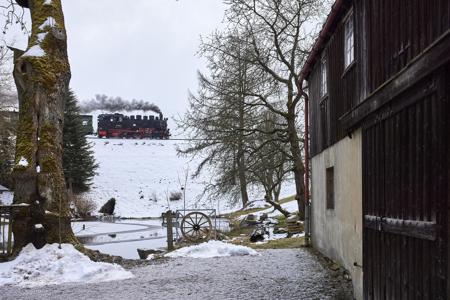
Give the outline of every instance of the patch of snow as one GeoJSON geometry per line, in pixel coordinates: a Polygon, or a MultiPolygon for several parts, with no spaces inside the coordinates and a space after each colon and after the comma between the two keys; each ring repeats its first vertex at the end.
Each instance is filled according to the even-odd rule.
{"type": "Polygon", "coordinates": [[[47,27],[54,27],[56,24],[56,22],[54,18],[52,17],[48,17],[44,22],[44,23],[40,25],[39,29],[42,30],[43,30],[47,27]]]}
{"type": "Polygon", "coordinates": [[[147,258],[147,260],[154,260],[155,258],[155,254],[149,254],[147,258]]]}
{"type": "Polygon", "coordinates": [[[18,166],[27,167],[28,167],[29,164],[26,158],[22,157],[21,157],[18,163],[18,166]]]}
{"type": "Polygon", "coordinates": [[[236,245],[219,241],[210,241],[201,244],[182,248],[174,251],[165,255],[165,257],[176,258],[182,257],[201,258],[226,257],[233,256],[258,255],[256,251],[248,247],[236,245]]]}
{"type": "Polygon", "coordinates": [[[41,45],[34,45],[23,54],[23,56],[34,57],[41,57],[45,56],[45,51],[39,46],[41,45]]]}
{"type": "Polygon", "coordinates": [[[41,224],[36,224],[33,226],[37,229],[42,229],[43,227],[43,225],[41,224]]]}
{"type": "Polygon", "coordinates": [[[37,166],[36,168],[36,172],[39,173],[41,172],[41,170],[40,166],[37,166]]]}
{"type": "MultiPolygon", "coordinates": [[[[38,41],[39,43],[43,42],[43,41],[45,38],[47,34],[47,32],[42,32],[44,33],[40,33],[36,36],[38,37],[38,41]]],[[[40,140],[39,136],[38,138],[38,142],[40,140]]]]}
{"type": "Polygon", "coordinates": [[[99,282],[128,279],[134,277],[132,273],[125,270],[119,265],[95,262],[93,262],[86,256],[79,252],[71,244],[63,244],[60,250],[57,244],[47,245],[38,250],[31,244],[24,248],[16,259],[10,262],[0,264],[0,285],[17,285],[23,287],[31,287],[76,282],[90,283],[99,282]]]}
{"type": "Polygon", "coordinates": [[[44,3],[44,5],[51,5],[52,4],[52,0],[45,0],[44,3]]]}
{"type": "Polygon", "coordinates": [[[270,206],[266,201],[262,199],[263,200],[258,200],[250,201],[246,207],[245,209],[261,208],[265,208],[270,206]]]}

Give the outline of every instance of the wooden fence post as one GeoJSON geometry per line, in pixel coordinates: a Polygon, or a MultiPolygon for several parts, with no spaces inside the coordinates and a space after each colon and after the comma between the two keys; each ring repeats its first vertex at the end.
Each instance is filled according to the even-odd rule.
{"type": "Polygon", "coordinates": [[[173,230],[172,215],[172,211],[170,210],[166,212],[167,228],[167,236],[168,250],[170,251],[174,250],[173,239],[173,230]]]}

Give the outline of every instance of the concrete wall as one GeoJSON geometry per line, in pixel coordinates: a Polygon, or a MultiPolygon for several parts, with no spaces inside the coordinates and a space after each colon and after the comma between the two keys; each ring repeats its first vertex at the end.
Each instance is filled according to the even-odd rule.
{"type": "Polygon", "coordinates": [[[321,153],[312,159],[312,207],[311,211],[312,237],[313,246],[325,255],[344,266],[351,273],[356,299],[363,299],[363,289],[362,266],[362,171],[361,130],[357,130],[353,135],[351,139],[347,137],[321,153]],[[335,209],[326,209],[326,170],[330,167],[334,167],[334,189],[335,209]],[[359,265],[354,267],[355,262],[359,265]]]}

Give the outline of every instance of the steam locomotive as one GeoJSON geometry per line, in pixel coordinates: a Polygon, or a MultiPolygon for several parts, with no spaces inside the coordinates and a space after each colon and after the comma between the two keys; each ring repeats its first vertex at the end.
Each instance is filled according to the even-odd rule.
{"type": "Polygon", "coordinates": [[[102,138],[104,137],[108,138],[112,137],[117,138],[138,138],[167,139],[170,137],[170,131],[167,126],[168,118],[163,118],[162,114],[157,117],[151,115],[147,116],[135,115],[137,116],[126,116],[122,114],[114,113],[116,114],[102,114],[98,116],[98,137],[102,138]]]}

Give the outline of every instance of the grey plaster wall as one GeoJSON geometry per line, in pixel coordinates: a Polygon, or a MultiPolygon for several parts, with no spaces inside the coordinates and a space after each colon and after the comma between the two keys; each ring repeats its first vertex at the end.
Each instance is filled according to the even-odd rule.
{"type": "Polygon", "coordinates": [[[363,295],[362,263],[362,189],[361,130],[357,130],[351,138],[345,138],[312,159],[312,207],[311,211],[312,237],[313,246],[327,256],[344,266],[352,274],[355,295],[355,299],[362,299],[363,295]],[[334,167],[334,179],[335,209],[326,209],[326,170],[330,167],[334,167]],[[355,261],[358,266],[354,265],[355,261]]]}

